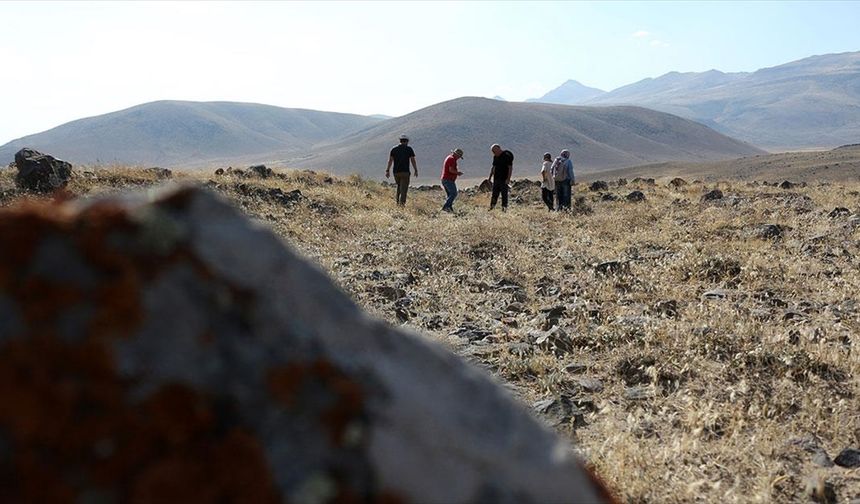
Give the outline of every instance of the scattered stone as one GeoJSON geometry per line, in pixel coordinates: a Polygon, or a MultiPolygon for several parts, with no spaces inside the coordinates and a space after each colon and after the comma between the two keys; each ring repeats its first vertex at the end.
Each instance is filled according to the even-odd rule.
{"type": "MultiPolygon", "coordinates": [[[[46,501],[42,487],[21,482],[59,481],[62,500],[113,500],[175,502],[202,491],[213,503],[243,498],[250,502],[327,501],[342,495],[361,503],[380,500],[439,502],[608,502],[572,452],[489,377],[436,344],[368,317],[316,267],[298,257],[275,235],[207,191],[187,188],[166,193],[19,208],[0,212],[0,282],[4,327],[0,369],[34,370],[16,374],[14,387],[2,387],[0,401],[11,406],[20,397],[44,397],[23,407],[3,407],[1,437],[15,449],[0,449],[4,501],[17,502],[46,501]],[[32,296],[33,274],[39,278],[39,296],[32,296]],[[56,300],[47,311],[45,299],[56,300]]],[[[570,407],[564,413],[572,424],[581,412],[570,407]]]]}
{"type": "Polygon", "coordinates": [[[615,194],[609,193],[605,193],[601,194],[601,200],[604,201],[616,201],[619,199],[615,194]]]}
{"type": "Polygon", "coordinates": [[[833,467],[834,463],[824,449],[819,448],[813,453],[812,461],[815,465],[826,468],[833,467]]]}
{"type": "Polygon", "coordinates": [[[514,342],[509,344],[507,348],[510,354],[522,358],[528,356],[533,355],[534,349],[532,345],[526,342],[519,341],[521,342],[514,342]]]}
{"type": "Polygon", "coordinates": [[[860,450],[851,448],[846,448],[839,453],[834,460],[834,463],[839,466],[847,468],[855,468],[860,467],[860,450]]]}
{"type": "Polygon", "coordinates": [[[616,183],[618,187],[622,187],[627,185],[628,183],[627,179],[625,178],[619,178],[616,183]]]}
{"type": "Polygon", "coordinates": [[[567,315],[567,310],[565,306],[561,305],[546,309],[540,311],[545,312],[545,321],[543,327],[544,330],[547,330],[554,326],[558,326],[562,318],[567,315]]]}
{"type": "Polygon", "coordinates": [[[635,401],[644,400],[654,397],[654,391],[652,387],[646,386],[634,386],[632,387],[626,388],[623,395],[625,399],[631,400],[635,401]]]}
{"type": "Polygon", "coordinates": [[[225,170],[223,168],[219,168],[213,173],[217,176],[222,176],[225,174],[225,170]]]}
{"type": "Polygon", "coordinates": [[[558,357],[562,356],[573,351],[574,347],[573,342],[566,332],[558,326],[554,326],[549,330],[544,332],[535,339],[535,344],[543,350],[551,352],[558,357]]]}
{"type": "Polygon", "coordinates": [[[798,447],[810,453],[814,453],[822,449],[821,446],[821,439],[812,434],[802,436],[789,439],[787,443],[789,445],[798,447]]]}
{"type": "Polygon", "coordinates": [[[786,229],[785,227],[777,224],[765,224],[758,227],[755,232],[755,236],[761,239],[769,240],[782,238],[786,229]]]}
{"type": "Polygon", "coordinates": [[[254,165],[249,167],[247,173],[250,175],[256,176],[262,178],[266,178],[270,177],[273,173],[271,169],[262,164],[260,165],[254,165]]]}
{"type": "Polygon", "coordinates": [[[625,273],[629,271],[629,263],[620,261],[614,260],[600,263],[594,266],[595,272],[606,275],[615,274],[625,273]]]}
{"type": "Polygon", "coordinates": [[[578,406],[573,399],[566,395],[562,395],[555,398],[550,398],[536,402],[533,406],[534,410],[546,420],[552,428],[557,428],[570,425],[573,422],[573,427],[579,427],[587,425],[584,416],[586,411],[578,406]]]}
{"type": "Polygon", "coordinates": [[[828,215],[828,217],[833,218],[849,215],[851,211],[847,208],[843,207],[835,207],[828,215]]]}
{"type": "Polygon", "coordinates": [[[637,184],[642,184],[652,186],[656,185],[655,179],[653,178],[647,178],[637,177],[632,180],[632,183],[637,184]]]}
{"type": "Polygon", "coordinates": [[[395,287],[388,285],[381,285],[374,288],[374,292],[378,295],[388,300],[393,302],[399,299],[406,297],[406,293],[403,289],[395,287]]]}
{"type": "Polygon", "coordinates": [[[525,304],[516,301],[511,303],[506,307],[505,311],[513,313],[522,313],[526,311],[525,304]]]}
{"type": "Polygon", "coordinates": [[[64,188],[70,180],[73,168],[70,163],[57,159],[50,155],[44,154],[29,148],[23,148],[16,153],[14,157],[17,170],[15,181],[19,188],[34,192],[45,193],[64,188]]]}
{"type": "Polygon", "coordinates": [[[653,306],[653,312],[661,316],[669,318],[676,318],[678,315],[679,309],[677,300],[662,300],[657,302],[653,306]]]}
{"type": "Polygon", "coordinates": [[[493,333],[491,331],[481,328],[472,323],[464,323],[454,330],[451,334],[464,338],[471,342],[482,340],[493,333]]]}
{"type": "Polygon", "coordinates": [[[155,176],[157,179],[162,180],[172,178],[173,174],[171,170],[165,168],[155,167],[151,167],[143,170],[144,172],[155,176]]]}
{"type": "Polygon", "coordinates": [[[705,202],[708,201],[714,201],[722,199],[724,196],[721,190],[717,189],[713,189],[702,196],[701,201],[705,202]]]}
{"type": "Polygon", "coordinates": [[[643,192],[636,190],[638,191],[633,191],[626,196],[625,199],[630,202],[638,202],[645,201],[646,198],[643,192]]]}
{"type": "Polygon", "coordinates": [[[782,182],[779,186],[782,189],[792,189],[798,186],[799,185],[786,180],[782,182]]]}
{"type": "Polygon", "coordinates": [[[722,300],[726,298],[732,294],[732,291],[725,289],[715,289],[704,292],[701,296],[701,300],[722,300]]]}
{"type": "Polygon", "coordinates": [[[606,191],[610,188],[607,182],[600,180],[594,182],[589,186],[589,190],[594,192],[601,191],[606,191]]]}
{"type": "Polygon", "coordinates": [[[669,187],[673,189],[677,189],[688,185],[688,182],[683,179],[679,177],[675,177],[677,178],[672,179],[668,184],[669,187]]]}
{"type": "Polygon", "coordinates": [[[602,391],[604,388],[603,382],[599,379],[590,377],[580,377],[577,381],[578,384],[585,392],[594,393],[602,391]]]}
{"type": "Polygon", "coordinates": [[[573,374],[577,374],[585,372],[587,369],[587,365],[583,363],[579,362],[575,362],[568,364],[564,367],[564,371],[573,374]]]}
{"type": "Polygon", "coordinates": [[[783,314],[782,319],[786,321],[806,320],[808,317],[807,315],[801,312],[794,310],[786,310],[783,314]]]}

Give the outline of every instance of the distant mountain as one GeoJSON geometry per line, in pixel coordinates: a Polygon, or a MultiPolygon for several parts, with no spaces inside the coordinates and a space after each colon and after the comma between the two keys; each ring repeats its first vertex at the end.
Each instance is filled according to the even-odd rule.
{"type": "Polygon", "coordinates": [[[830,148],[843,144],[857,142],[860,137],[860,51],[811,57],[750,73],[724,73],[714,70],[701,73],[669,73],[655,79],[645,79],[588,100],[587,105],[638,105],[674,114],[700,122],[728,135],[773,150],[808,148],[830,148]]]}
{"type": "Polygon", "coordinates": [[[606,94],[605,91],[595,88],[586,86],[575,80],[568,80],[563,84],[547,93],[540,98],[527,100],[527,102],[548,103],[574,105],[581,104],[606,94]]]}
{"type": "Polygon", "coordinates": [[[158,101],[103,115],[73,121],[44,132],[27,136],[0,146],[0,166],[12,161],[16,151],[25,146],[40,150],[75,163],[114,163],[159,165],[167,167],[204,163],[208,160],[239,157],[274,152],[304,152],[316,143],[332,140],[382,121],[374,117],[299,109],[293,109],[250,103],[216,102],[158,101]]]}
{"type": "Polygon", "coordinates": [[[515,175],[534,175],[540,164],[542,154],[547,151],[555,155],[563,148],[571,148],[577,170],[584,171],[615,168],[669,160],[700,161],[732,158],[764,152],[757,148],[722,135],[698,123],[667,114],[637,107],[576,107],[548,104],[505,102],[490,99],[467,97],[441,103],[372,126],[328,145],[320,145],[303,157],[283,157],[278,160],[281,165],[326,170],[336,173],[357,172],[376,179],[383,175],[389,151],[401,133],[409,133],[423,177],[438,178],[442,161],[451,149],[461,147],[466,151],[461,166],[467,177],[485,177],[491,164],[490,144],[497,142],[515,154],[515,175]]]}

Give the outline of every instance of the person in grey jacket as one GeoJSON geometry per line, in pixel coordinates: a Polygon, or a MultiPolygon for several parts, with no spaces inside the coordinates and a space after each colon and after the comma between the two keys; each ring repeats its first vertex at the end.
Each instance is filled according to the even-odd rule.
{"type": "Polygon", "coordinates": [[[571,209],[571,198],[572,186],[575,180],[572,161],[570,158],[570,151],[566,149],[561,151],[560,156],[555,159],[552,166],[552,172],[555,184],[557,203],[557,210],[571,209]]]}

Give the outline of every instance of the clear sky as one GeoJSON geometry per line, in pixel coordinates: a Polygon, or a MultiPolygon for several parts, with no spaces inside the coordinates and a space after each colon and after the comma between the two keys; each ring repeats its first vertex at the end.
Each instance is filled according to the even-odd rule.
{"type": "Polygon", "coordinates": [[[672,71],[751,71],[813,55],[860,50],[860,2],[485,2],[178,2],[1,2],[0,12],[0,144],[74,120],[161,99],[238,101],[363,114],[401,115],[438,102],[462,96],[500,96],[511,101],[540,96],[570,78],[606,90],[672,71]]]}

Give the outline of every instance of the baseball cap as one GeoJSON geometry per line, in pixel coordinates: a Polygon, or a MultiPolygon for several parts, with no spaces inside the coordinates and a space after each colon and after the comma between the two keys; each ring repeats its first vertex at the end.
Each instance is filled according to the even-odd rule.
{"type": "Polygon", "coordinates": [[[409,140],[409,137],[407,135],[403,134],[398,138],[401,140],[409,140]]]}

